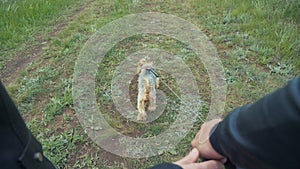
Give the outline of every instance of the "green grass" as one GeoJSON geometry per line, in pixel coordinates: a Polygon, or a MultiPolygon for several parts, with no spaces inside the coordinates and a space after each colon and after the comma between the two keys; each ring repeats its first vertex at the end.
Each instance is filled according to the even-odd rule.
{"type": "Polygon", "coordinates": [[[2,0],[1,3],[0,17],[1,35],[0,33],[1,41],[1,45],[5,44],[5,46],[10,47],[15,47],[15,43],[22,41],[27,38],[34,33],[35,33],[37,28],[46,25],[52,19],[56,16],[58,16],[59,12],[64,10],[68,8],[71,4],[75,2],[74,0],[59,1],[59,0],[46,1],[38,0],[26,0],[22,1],[14,0],[2,0]]]}
{"type": "MultiPolygon", "coordinates": [[[[202,123],[199,118],[185,138],[173,149],[158,156],[145,159],[133,159],[117,157],[107,153],[89,139],[75,115],[71,93],[74,65],[81,49],[90,36],[103,26],[112,21],[128,14],[152,11],[173,14],[189,21],[206,33],[217,49],[225,71],[225,79],[228,85],[226,105],[226,113],[238,106],[255,101],[267,93],[285,84],[288,80],[300,74],[300,37],[299,24],[300,2],[296,0],[280,1],[257,0],[253,1],[223,0],[153,1],[139,0],[94,1],[68,23],[66,27],[55,36],[49,34],[56,26],[69,20],[66,15],[70,15],[91,1],[86,0],[72,4],[75,0],[61,1],[1,1],[0,30],[1,37],[0,65],[4,65],[12,58],[24,53],[30,53],[33,44],[39,46],[38,38],[44,39],[47,43],[42,50],[42,54],[22,71],[12,83],[7,86],[11,95],[17,104],[33,134],[43,143],[46,155],[60,168],[145,168],[164,161],[174,161],[184,156],[190,149],[190,143],[202,123]],[[56,24],[55,19],[61,14],[60,18],[56,24]]],[[[135,123],[125,119],[117,112],[112,101],[110,90],[110,83],[116,68],[127,55],[143,49],[152,48],[160,48],[180,57],[190,68],[195,78],[205,105],[200,111],[205,114],[209,111],[210,93],[209,79],[205,68],[202,63],[186,45],[174,39],[161,35],[137,35],[126,39],[115,46],[99,64],[96,85],[97,102],[107,121],[118,131],[125,134],[146,137],[157,135],[170,126],[178,113],[178,98],[164,85],[160,86],[168,98],[166,109],[161,117],[147,125],[135,123]]],[[[174,91],[178,92],[178,87],[171,76],[163,71],[158,71],[164,80],[174,91]]],[[[135,85],[131,86],[132,93],[136,92],[135,85]]],[[[135,105],[135,98],[131,105],[135,105]]]]}
{"type": "Polygon", "coordinates": [[[209,24],[212,20],[213,22],[209,26],[216,27],[223,37],[220,41],[226,42],[228,46],[245,47],[249,50],[253,51],[258,62],[264,65],[282,62],[293,64],[296,60],[296,65],[298,68],[300,63],[298,55],[300,51],[299,16],[300,10],[299,12],[300,1],[272,1],[262,0],[237,2],[239,1],[230,0],[232,1],[220,1],[200,3],[194,0],[194,4],[198,10],[197,11],[205,16],[201,16],[207,18],[209,24]],[[211,19],[211,17],[215,17],[216,15],[211,16],[202,12],[206,6],[215,6],[218,10],[211,9],[212,13],[218,13],[219,17],[211,19]],[[246,44],[242,42],[253,41],[246,44]],[[252,38],[256,38],[254,42],[252,38]]]}
{"type": "Polygon", "coordinates": [[[12,57],[11,53],[15,54],[14,50],[18,49],[22,46],[24,42],[29,41],[34,39],[34,35],[39,31],[47,29],[51,20],[60,16],[60,14],[74,4],[77,0],[63,0],[65,1],[57,0],[46,1],[40,0],[21,0],[23,1],[15,0],[2,0],[0,3],[0,46],[1,50],[0,67],[0,71],[4,67],[6,62],[12,57]]]}

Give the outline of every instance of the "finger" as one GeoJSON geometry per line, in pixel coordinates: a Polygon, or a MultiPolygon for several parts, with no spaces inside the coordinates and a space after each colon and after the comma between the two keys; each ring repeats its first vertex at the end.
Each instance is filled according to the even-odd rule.
{"type": "Polygon", "coordinates": [[[209,160],[211,161],[208,161],[200,163],[194,163],[183,165],[180,166],[184,169],[224,169],[224,165],[223,164],[219,162],[214,160],[209,160]]]}
{"type": "Polygon", "coordinates": [[[213,160],[208,160],[210,161],[201,162],[200,165],[201,163],[201,168],[197,168],[200,169],[224,169],[224,165],[219,161],[213,160]]]}
{"type": "Polygon", "coordinates": [[[175,164],[182,165],[193,163],[197,161],[199,157],[199,151],[195,148],[193,149],[191,149],[193,150],[189,152],[189,154],[182,159],[176,162],[175,163],[175,164]]]}
{"type": "Polygon", "coordinates": [[[198,142],[202,141],[203,142],[209,138],[209,135],[211,132],[212,127],[216,125],[214,124],[220,123],[218,122],[222,121],[222,119],[213,119],[213,120],[206,122],[201,125],[200,129],[196,135],[193,141],[198,141],[198,142]],[[201,136],[201,140],[200,138],[201,136]]]}
{"type": "Polygon", "coordinates": [[[192,147],[197,148],[198,148],[198,147],[200,143],[200,136],[202,132],[201,129],[200,129],[198,133],[197,133],[195,137],[192,141],[191,143],[192,147]]]}
{"type": "Polygon", "coordinates": [[[200,143],[200,144],[203,143],[205,143],[209,138],[216,128],[217,126],[220,122],[221,121],[223,120],[221,119],[214,119],[205,123],[201,126],[201,130],[199,131],[201,131],[200,135],[201,133],[200,138],[198,135],[200,143]]]}
{"type": "Polygon", "coordinates": [[[202,165],[199,163],[193,163],[191,164],[190,164],[182,166],[183,169],[203,169],[202,165]]]}
{"type": "Polygon", "coordinates": [[[223,119],[213,119],[213,120],[203,123],[200,129],[191,143],[192,147],[197,148],[201,153],[200,148],[201,150],[201,145],[206,144],[208,142],[210,135],[216,127],[216,123],[217,125],[223,119]]]}

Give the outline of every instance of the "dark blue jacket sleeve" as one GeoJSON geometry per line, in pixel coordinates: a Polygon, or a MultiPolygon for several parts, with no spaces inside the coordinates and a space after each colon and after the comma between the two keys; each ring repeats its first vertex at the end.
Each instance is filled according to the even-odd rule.
{"type": "Polygon", "coordinates": [[[300,78],[296,78],[288,83],[286,86],[264,97],[254,104],[244,106],[236,109],[229,114],[217,127],[210,137],[210,141],[215,150],[224,156],[230,159],[233,164],[242,168],[249,169],[300,169],[300,87],[300,78]]]}
{"type": "Polygon", "coordinates": [[[55,169],[55,166],[44,156],[41,144],[36,140],[27,127],[24,122],[18,110],[9,96],[1,82],[0,83],[0,144],[0,163],[1,169],[55,169]]]}

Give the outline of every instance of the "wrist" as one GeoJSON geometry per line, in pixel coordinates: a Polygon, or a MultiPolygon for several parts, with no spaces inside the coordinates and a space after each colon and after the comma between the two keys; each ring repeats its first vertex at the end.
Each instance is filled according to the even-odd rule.
{"type": "Polygon", "coordinates": [[[214,158],[212,159],[219,160],[223,159],[226,157],[224,156],[215,149],[212,144],[209,138],[208,143],[207,145],[206,145],[210,151],[210,155],[214,158]]]}
{"type": "Polygon", "coordinates": [[[221,122],[220,122],[216,124],[215,125],[212,129],[211,128],[209,140],[208,141],[210,149],[213,150],[213,151],[215,155],[220,157],[221,158],[225,158],[225,156],[218,142],[219,142],[218,139],[218,135],[217,131],[221,124],[221,122]]]}

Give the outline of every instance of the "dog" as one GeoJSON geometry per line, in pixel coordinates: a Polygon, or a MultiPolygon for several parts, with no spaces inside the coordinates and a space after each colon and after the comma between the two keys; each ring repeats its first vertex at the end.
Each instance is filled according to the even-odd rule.
{"type": "Polygon", "coordinates": [[[138,111],[137,120],[140,121],[145,121],[147,118],[147,111],[151,112],[155,110],[156,108],[156,90],[159,86],[159,78],[153,67],[153,63],[148,63],[145,59],[141,59],[138,64],[137,74],[138,76],[138,88],[137,107],[138,111]]]}

